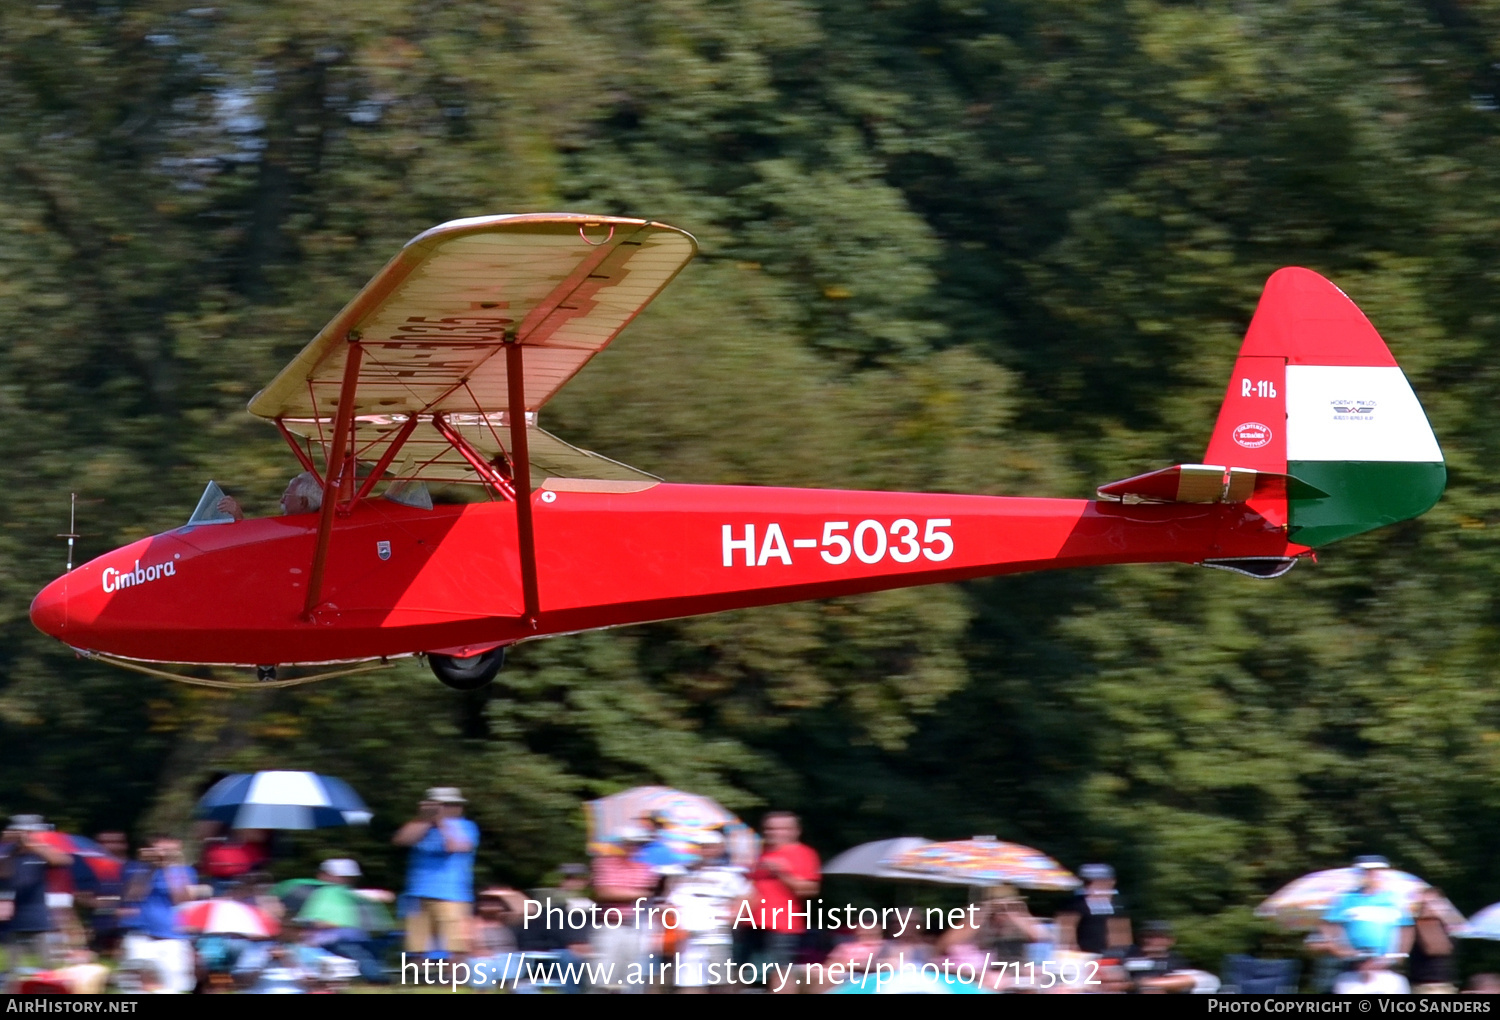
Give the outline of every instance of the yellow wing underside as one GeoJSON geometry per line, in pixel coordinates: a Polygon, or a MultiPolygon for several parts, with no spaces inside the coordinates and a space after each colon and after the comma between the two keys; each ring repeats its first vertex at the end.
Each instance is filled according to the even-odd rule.
{"type": "Polygon", "coordinates": [[[438,414],[487,459],[507,451],[510,413],[504,343],[513,340],[523,346],[525,408],[533,478],[562,477],[637,480],[655,477],[570,445],[536,427],[536,411],[606,346],[697,253],[694,238],[677,228],[644,220],[571,214],[530,214],[459,219],[434,228],[411,240],[251,403],[248,410],[326,446],[332,432],[351,342],[362,348],[353,403],[355,453],[360,462],[377,462],[413,414],[420,420],[388,471],[391,477],[438,482],[478,482],[474,469],[430,422],[438,414]]]}

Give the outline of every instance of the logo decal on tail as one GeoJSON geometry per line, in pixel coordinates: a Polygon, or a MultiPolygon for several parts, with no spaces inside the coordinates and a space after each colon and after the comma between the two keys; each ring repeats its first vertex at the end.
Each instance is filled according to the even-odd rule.
{"type": "Polygon", "coordinates": [[[1373,420],[1374,415],[1377,404],[1375,400],[1359,400],[1357,401],[1333,401],[1330,405],[1334,413],[1333,417],[1335,421],[1354,420],[1373,420]]]}
{"type": "Polygon", "coordinates": [[[1270,443],[1272,436],[1272,430],[1263,423],[1251,421],[1240,424],[1233,430],[1232,435],[1234,442],[1240,446],[1249,449],[1255,449],[1263,447],[1270,443]]]}

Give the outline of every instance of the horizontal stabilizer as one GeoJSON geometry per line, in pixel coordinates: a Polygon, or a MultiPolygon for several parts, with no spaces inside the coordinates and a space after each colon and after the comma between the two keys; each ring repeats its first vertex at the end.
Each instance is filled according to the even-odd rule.
{"type": "Polygon", "coordinates": [[[1104,485],[1096,490],[1101,499],[1130,503],[1154,502],[1165,503],[1241,503],[1258,496],[1280,496],[1306,500],[1325,499],[1329,494],[1302,480],[1287,474],[1218,465],[1189,464],[1173,466],[1104,485]]]}

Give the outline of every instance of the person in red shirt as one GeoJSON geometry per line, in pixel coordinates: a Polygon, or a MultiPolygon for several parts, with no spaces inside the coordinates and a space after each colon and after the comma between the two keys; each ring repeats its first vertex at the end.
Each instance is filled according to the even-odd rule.
{"type": "MultiPolygon", "coordinates": [[[[762,932],[765,961],[785,968],[797,959],[806,933],[809,902],[819,891],[821,875],[820,859],[813,849],[800,842],[800,819],[791,812],[778,811],[767,814],[763,820],[764,850],[749,878],[755,889],[749,901],[754,927],[762,932]]],[[[776,991],[794,992],[798,987],[788,982],[776,991]]]]}
{"type": "Polygon", "coordinates": [[[245,836],[255,834],[248,830],[231,830],[228,835],[212,836],[204,840],[199,867],[200,873],[208,877],[216,895],[224,895],[226,891],[248,873],[265,864],[268,857],[264,843],[247,840],[245,836]]]}

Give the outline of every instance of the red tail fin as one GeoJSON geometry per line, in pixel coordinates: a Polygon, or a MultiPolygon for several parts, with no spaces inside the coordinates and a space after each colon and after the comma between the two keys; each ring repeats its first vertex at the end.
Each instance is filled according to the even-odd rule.
{"type": "Polygon", "coordinates": [[[1286,357],[1247,355],[1243,351],[1251,345],[1248,338],[1237,360],[1205,457],[1205,462],[1250,468],[1264,472],[1285,473],[1287,468],[1286,441],[1286,357]]]}
{"type": "Polygon", "coordinates": [[[1287,366],[1334,366],[1395,367],[1396,363],[1385,344],[1364,314],[1341,290],[1315,272],[1291,266],[1277,271],[1268,281],[1241,349],[1204,461],[1273,472],[1287,471],[1287,366]]]}

